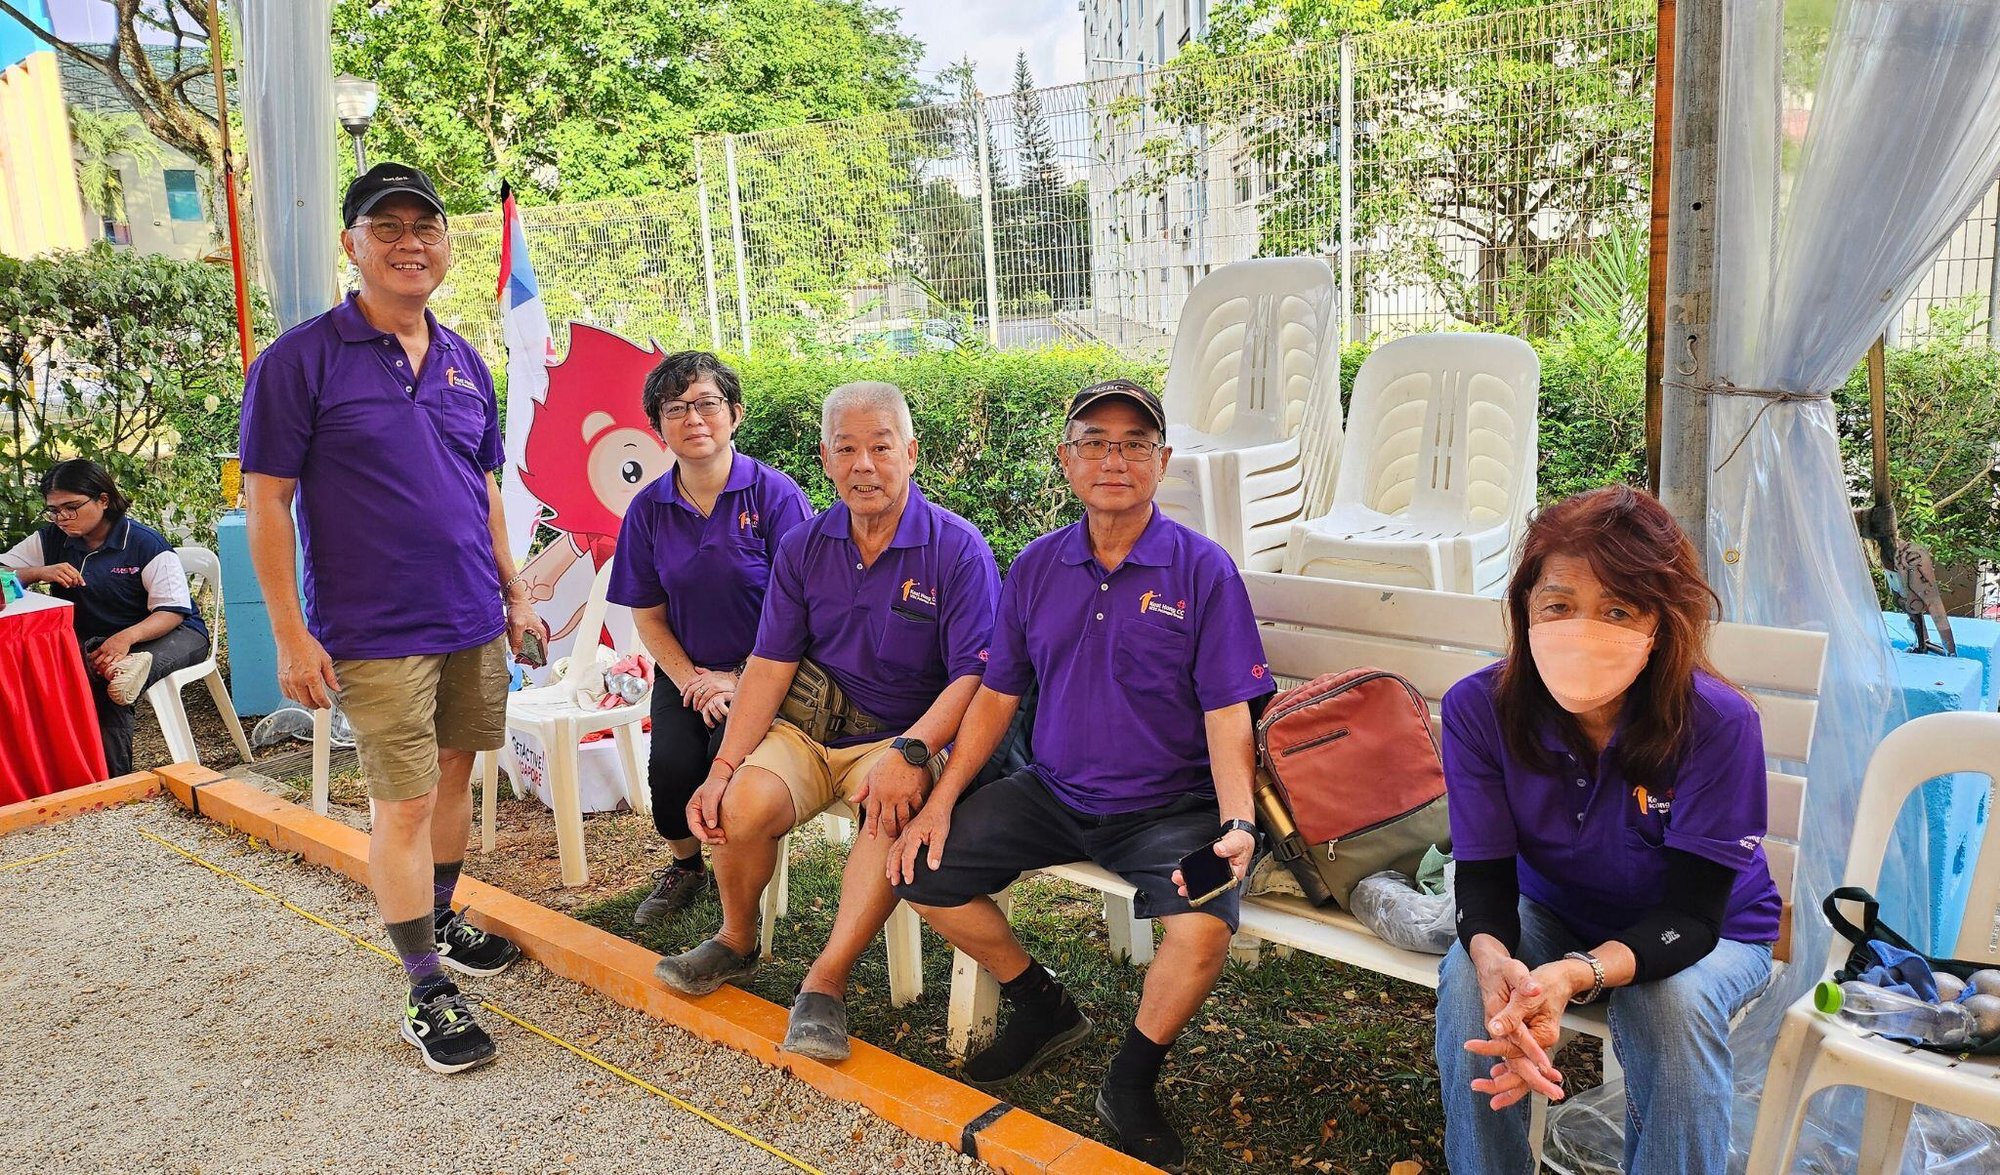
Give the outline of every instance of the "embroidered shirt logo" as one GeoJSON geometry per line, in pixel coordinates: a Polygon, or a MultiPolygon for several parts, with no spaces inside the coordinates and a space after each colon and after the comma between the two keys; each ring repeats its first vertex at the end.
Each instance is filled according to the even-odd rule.
{"type": "Polygon", "coordinates": [[[464,376],[455,365],[446,367],[445,378],[448,385],[465,390],[475,392],[479,391],[478,386],[466,376],[464,376]]]}
{"type": "Polygon", "coordinates": [[[739,512],[737,522],[740,529],[748,530],[757,525],[760,520],[760,514],[748,510],[739,512]]]}
{"type": "Polygon", "coordinates": [[[1662,797],[1651,793],[1642,785],[1633,787],[1632,793],[1636,800],[1639,815],[1659,815],[1664,816],[1670,813],[1672,805],[1672,793],[1662,797]]]}
{"type": "Polygon", "coordinates": [[[1181,600],[1173,605],[1166,604],[1160,593],[1149,590],[1140,595],[1139,600],[1141,614],[1156,613],[1180,620],[1186,620],[1186,600],[1181,600]]]}
{"type": "Polygon", "coordinates": [[[911,578],[904,581],[902,585],[901,599],[906,602],[913,600],[934,607],[938,606],[935,594],[924,592],[915,579],[911,578]]]}
{"type": "Polygon", "coordinates": [[[1251,674],[1254,679],[1260,680],[1266,675],[1267,667],[1262,663],[1257,663],[1252,665],[1251,674]]]}
{"type": "Polygon", "coordinates": [[[1739,841],[1739,846],[1747,850],[1753,851],[1757,849],[1761,844],[1763,837],[1758,835],[1743,836],[1739,841]]]}

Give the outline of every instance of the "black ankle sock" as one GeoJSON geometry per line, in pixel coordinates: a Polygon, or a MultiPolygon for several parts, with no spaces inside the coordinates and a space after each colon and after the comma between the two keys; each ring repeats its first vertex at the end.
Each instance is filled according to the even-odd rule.
{"type": "Polygon", "coordinates": [[[1134,1025],[1129,1027],[1122,1046],[1111,1062],[1105,1080],[1106,1086],[1125,1089],[1150,1089],[1156,1084],[1171,1044],[1155,1043],[1134,1025]]]}
{"type": "Polygon", "coordinates": [[[1066,991],[1044,967],[1031,960],[1026,969],[1013,979],[1001,982],[1002,995],[1011,1007],[1022,1013],[1049,1016],[1059,1011],[1068,998],[1066,991]]]}
{"type": "Polygon", "coordinates": [[[673,857],[673,865],[685,871],[700,872],[705,868],[703,856],[698,848],[692,856],[685,858],[677,856],[673,857]]]}

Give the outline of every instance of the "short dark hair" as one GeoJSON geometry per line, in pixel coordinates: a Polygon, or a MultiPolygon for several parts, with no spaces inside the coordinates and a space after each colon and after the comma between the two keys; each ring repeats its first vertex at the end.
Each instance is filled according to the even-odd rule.
{"type": "Polygon", "coordinates": [[[711,352],[690,350],[671,353],[665,356],[647,376],[644,385],[642,407],[647,419],[657,431],[660,426],[660,413],[666,402],[682,397],[691,385],[704,378],[711,380],[729,405],[741,408],[744,403],[740,380],[735,371],[711,352]]]}
{"type": "Polygon", "coordinates": [[[93,500],[101,496],[107,498],[106,517],[114,524],[122,520],[130,507],[130,500],[120,492],[111,473],[96,462],[86,459],[73,459],[56,463],[46,470],[40,480],[40,491],[44,498],[52,492],[59,490],[86,495],[93,500]]]}

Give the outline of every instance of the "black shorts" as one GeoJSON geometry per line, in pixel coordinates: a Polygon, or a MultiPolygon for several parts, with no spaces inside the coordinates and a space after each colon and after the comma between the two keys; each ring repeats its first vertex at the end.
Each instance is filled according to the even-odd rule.
{"type": "Polygon", "coordinates": [[[956,806],[940,869],[930,870],[927,855],[918,854],[916,879],[895,888],[898,896],[914,905],[951,908],[1004,889],[1023,872],[1087,859],[1135,886],[1134,913],[1142,918],[1159,918],[1192,911],[1213,915],[1235,932],[1240,924],[1241,885],[1195,908],[1177,892],[1172,876],[1181,858],[1221,836],[1217,799],[1207,794],[1186,794],[1157,807],[1109,816],[1093,816],[1075,811],[1058,800],[1032,770],[1022,770],[973,791],[956,806]]]}

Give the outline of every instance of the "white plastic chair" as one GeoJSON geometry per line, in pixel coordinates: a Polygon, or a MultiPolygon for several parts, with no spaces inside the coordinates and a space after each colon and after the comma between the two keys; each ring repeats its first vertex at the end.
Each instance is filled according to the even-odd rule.
{"type": "Polygon", "coordinates": [[[1355,379],[1343,451],[1330,512],[1292,525],[1283,565],[1287,573],[1494,596],[1503,588],[1514,540],[1536,500],[1539,357],[1524,340],[1499,334],[1442,333],[1410,336],[1384,344],[1367,358],[1355,379]]]}
{"type": "MultiPolygon", "coordinates": [[[[1914,1049],[1813,1011],[1809,994],[1786,1011],[1767,1073],[1747,1170],[1755,1172],[1790,1171],[1807,1106],[1815,1092],[1834,1085],[1856,1086],[1866,1092],[1857,1172],[1899,1172],[1912,1112],[1917,1103],[2000,1127],[2000,1057],[1960,1057],[1914,1049]]],[[[1907,795],[1931,778],[1963,772],[1992,776],[2000,769],[2000,713],[1952,712],[1919,717],[1891,732],[1873,752],[1863,783],[1848,852],[1844,885],[1875,889],[1889,838],[1907,795]]],[[[2000,939],[1992,929],[2000,923],[2000,828],[1989,822],[1975,868],[1960,936],[1949,956],[2000,967],[2000,939]]],[[[1835,934],[1828,956],[1826,974],[1840,967],[1851,945],[1835,934]]]]}
{"type": "Polygon", "coordinates": [[[202,679],[233,740],[242,762],[249,763],[254,757],[215,658],[215,628],[221,621],[223,609],[222,584],[218,557],[210,550],[197,546],[176,547],[176,552],[189,578],[190,602],[201,613],[201,594],[212,596],[212,608],[203,615],[209,627],[209,653],[201,662],[164,676],[145,691],[144,696],[158,718],[171,762],[199,762],[199,755],[180,693],[186,685],[202,679]]]}
{"type": "Polygon", "coordinates": [[[613,561],[607,559],[596,575],[580,621],[576,645],[565,672],[545,685],[510,693],[506,719],[507,730],[535,734],[544,748],[555,817],[562,881],[565,886],[580,886],[588,880],[579,789],[578,739],[595,731],[612,731],[618,747],[628,803],[637,814],[650,816],[649,793],[637,741],[637,725],[651,714],[648,705],[625,705],[606,710],[583,709],[572,699],[575,687],[595,666],[594,656],[607,608],[607,592],[613,561]]]}
{"type": "Polygon", "coordinates": [[[1332,270],[1319,258],[1259,258],[1225,266],[1205,276],[1189,295],[1180,320],[1166,379],[1167,440],[1174,450],[1156,499],[1167,515],[1218,541],[1241,567],[1278,571],[1290,524],[1327,506],[1333,461],[1340,449],[1338,302],[1332,270]]]}

